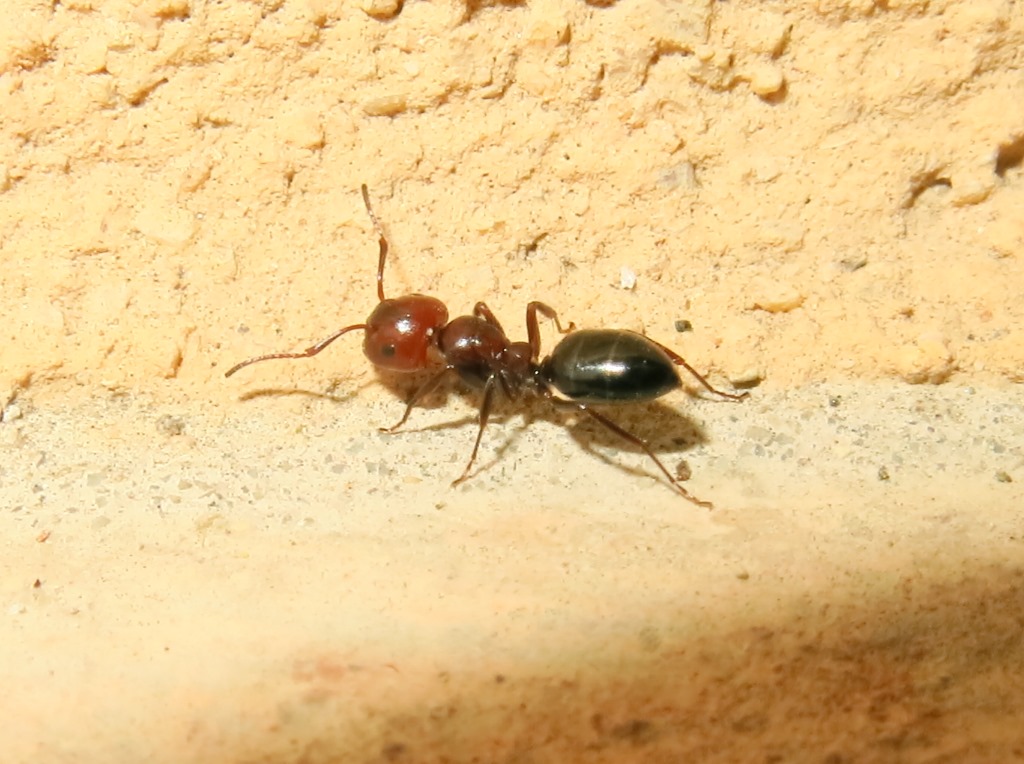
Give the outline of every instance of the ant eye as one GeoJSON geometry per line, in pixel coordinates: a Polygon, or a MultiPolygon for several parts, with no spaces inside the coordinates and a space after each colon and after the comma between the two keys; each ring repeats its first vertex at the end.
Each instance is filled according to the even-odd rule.
{"type": "Polygon", "coordinates": [[[394,344],[389,344],[381,347],[380,352],[383,357],[389,358],[394,356],[396,352],[396,348],[394,344]]]}

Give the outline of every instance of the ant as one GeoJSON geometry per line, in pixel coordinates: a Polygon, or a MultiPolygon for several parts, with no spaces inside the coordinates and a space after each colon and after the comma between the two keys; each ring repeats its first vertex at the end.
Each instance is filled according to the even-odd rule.
{"type": "Polygon", "coordinates": [[[733,394],[718,390],[679,355],[642,334],[623,330],[587,329],[578,331],[571,321],[564,329],[555,310],[542,302],[530,301],[526,309],[527,342],[510,342],[498,320],[484,302],[476,302],[472,314],[448,320],[448,309],[439,299],[419,294],[386,299],[382,279],[389,246],[382,226],[372,208],[366,184],[361,185],[362,198],[379,239],[377,282],[379,303],[364,323],[347,326],[303,351],[263,355],[239,363],[224,373],[227,378],[250,364],[273,359],[295,359],[315,356],[344,334],[354,331],[364,331],[363,352],[373,365],[396,372],[416,372],[442,363],[444,368],[414,391],[399,422],[381,432],[395,433],[407,421],[413,409],[453,371],[471,387],[482,391],[477,435],[469,461],[452,486],[465,482],[474,464],[497,390],[514,402],[528,393],[551,402],[554,406],[575,409],[645,452],[682,496],[701,507],[713,506],[687,492],[646,443],[590,406],[594,405],[648,402],[682,386],[675,367],[684,367],[706,390],[727,400],[740,401],[749,393],[733,394]],[[566,335],[546,358],[540,361],[540,333],[538,315],[554,322],[559,332],[566,335]]]}

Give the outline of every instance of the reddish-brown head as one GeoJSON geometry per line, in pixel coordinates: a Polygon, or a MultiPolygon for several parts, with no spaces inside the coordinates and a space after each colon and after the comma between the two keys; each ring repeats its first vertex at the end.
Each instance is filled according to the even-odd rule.
{"type": "Polygon", "coordinates": [[[401,372],[414,372],[428,367],[433,361],[429,354],[430,348],[436,346],[438,332],[447,324],[448,313],[444,304],[435,298],[416,294],[381,301],[367,319],[363,348],[366,356],[376,367],[401,372]]]}

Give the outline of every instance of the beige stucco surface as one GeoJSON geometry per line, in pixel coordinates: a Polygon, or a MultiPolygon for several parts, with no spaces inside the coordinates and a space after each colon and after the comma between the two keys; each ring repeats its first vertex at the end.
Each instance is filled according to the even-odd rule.
{"type": "Polygon", "coordinates": [[[1005,761],[1024,756],[1024,214],[1024,9],[1010,0],[971,2],[433,2],[13,0],[0,27],[0,545],[0,759],[13,762],[628,761],[1005,761]],[[226,380],[223,371],[251,355],[299,349],[367,316],[375,304],[376,238],[358,192],[365,182],[393,247],[385,279],[389,295],[420,291],[442,298],[456,316],[484,299],[519,340],[527,301],[541,299],[578,325],[637,329],[676,349],[717,384],[751,387],[741,405],[679,394],[608,414],[653,443],[670,468],[686,459],[689,491],[716,504],[709,512],[679,499],[636,449],[540,404],[500,407],[471,481],[450,489],[471,450],[477,398],[454,388],[415,412],[404,434],[385,435],[417,381],[376,374],[351,336],[312,360],[258,364],[226,380]]]}

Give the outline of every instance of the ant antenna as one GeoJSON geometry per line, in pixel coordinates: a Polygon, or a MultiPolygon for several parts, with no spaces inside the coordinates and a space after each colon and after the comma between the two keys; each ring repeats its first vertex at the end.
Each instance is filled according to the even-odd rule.
{"type": "Polygon", "coordinates": [[[267,360],[278,359],[294,359],[311,357],[319,353],[338,338],[351,331],[367,329],[367,324],[363,323],[345,327],[331,336],[317,343],[301,352],[291,353],[278,353],[265,355],[249,359],[234,366],[225,373],[225,377],[229,377],[241,369],[251,364],[267,360]]]}
{"type": "Polygon", "coordinates": [[[365,183],[361,185],[361,191],[365,206],[371,220],[378,235],[380,251],[377,275],[377,290],[380,303],[385,301],[385,297],[383,285],[383,274],[386,258],[388,251],[388,243],[381,224],[374,212],[370,202],[367,185],[365,183]]]}
{"type": "MultiPolygon", "coordinates": [[[[319,353],[336,340],[349,332],[359,330],[368,330],[368,324],[362,323],[345,327],[333,335],[311,346],[302,352],[292,353],[277,353],[265,355],[249,359],[234,366],[225,373],[225,377],[229,377],[248,365],[268,360],[279,359],[294,359],[311,357],[319,353]]],[[[380,251],[377,275],[377,289],[380,302],[385,302],[383,286],[383,271],[388,251],[388,243],[381,224],[371,207],[367,184],[361,184],[361,192],[365,206],[379,238],[380,251]]]]}

